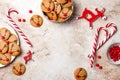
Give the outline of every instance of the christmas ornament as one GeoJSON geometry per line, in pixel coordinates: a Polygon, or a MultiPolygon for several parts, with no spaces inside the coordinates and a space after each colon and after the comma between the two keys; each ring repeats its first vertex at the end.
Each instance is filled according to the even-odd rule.
{"type": "Polygon", "coordinates": [[[95,20],[99,18],[99,17],[105,20],[108,18],[105,16],[104,15],[105,9],[103,8],[100,12],[100,9],[99,11],[97,7],[95,10],[97,13],[98,14],[93,13],[92,11],[87,9],[88,8],[85,8],[81,16],[80,16],[76,19],[82,19],[82,18],[88,21],[89,23],[90,28],[92,28],[93,25],[92,24],[95,20]],[[90,15],[90,19],[89,17],[90,15]]]}

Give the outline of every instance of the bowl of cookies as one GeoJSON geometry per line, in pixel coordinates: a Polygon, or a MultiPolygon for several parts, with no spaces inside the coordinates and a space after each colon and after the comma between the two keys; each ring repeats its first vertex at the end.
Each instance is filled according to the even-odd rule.
{"type": "Polygon", "coordinates": [[[20,55],[21,52],[19,51],[21,51],[19,37],[15,30],[11,27],[12,26],[7,25],[4,27],[0,27],[0,68],[4,67],[8,65],[13,62],[16,57],[20,55]]]}
{"type": "Polygon", "coordinates": [[[44,15],[50,20],[56,22],[63,22],[69,19],[71,16],[73,12],[73,5],[72,0],[43,0],[41,4],[41,8],[44,15]]]}

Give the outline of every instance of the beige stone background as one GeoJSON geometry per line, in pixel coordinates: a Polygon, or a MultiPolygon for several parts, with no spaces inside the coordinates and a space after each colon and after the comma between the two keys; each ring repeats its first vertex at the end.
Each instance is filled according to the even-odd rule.
{"type": "Polygon", "coordinates": [[[112,44],[118,42],[120,42],[120,30],[119,32],[120,26],[120,0],[73,0],[74,6],[74,11],[73,15],[70,20],[64,23],[54,23],[48,20],[47,19],[42,13],[40,8],[40,4],[42,0],[0,0],[0,25],[7,21],[6,15],[9,8],[14,8],[18,10],[19,14],[18,15],[13,13],[12,15],[15,21],[29,38],[33,45],[34,46],[32,50],[34,50],[33,61],[30,61],[26,66],[26,70],[25,74],[21,76],[17,76],[13,74],[11,70],[14,62],[23,62],[23,57],[28,49],[28,47],[22,38],[20,37],[21,42],[22,54],[18,57],[17,57],[15,61],[7,67],[3,68],[0,69],[0,80],[75,80],[74,76],[73,75],[74,70],[78,67],[82,67],[86,69],[88,73],[86,80],[120,80],[120,66],[117,66],[110,64],[108,60],[106,55],[108,47],[112,44]],[[96,53],[101,55],[103,59],[97,60],[98,64],[99,62],[103,67],[102,71],[97,68],[90,69],[89,64],[89,60],[87,57],[88,53],[90,53],[92,48],[94,36],[96,29],[101,26],[105,26],[108,22],[114,22],[118,27],[118,31],[100,50],[96,53]],[[76,17],[81,14],[85,7],[93,11],[96,7],[100,9],[104,7],[106,10],[105,14],[108,18],[107,22],[102,20],[103,19],[98,19],[93,25],[94,27],[92,31],[91,29],[90,31],[88,22],[82,19],[83,20],[75,20],[76,17]],[[30,25],[29,21],[30,17],[34,14],[38,14],[42,16],[44,21],[44,22],[41,28],[34,28],[30,25]],[[25,23],[18,23],[17,20],[19,18],[24,18],[28,21],[25,23]],[[33,14],[29,14],[28,10],[32,9],[33,10],[33,14]]]}

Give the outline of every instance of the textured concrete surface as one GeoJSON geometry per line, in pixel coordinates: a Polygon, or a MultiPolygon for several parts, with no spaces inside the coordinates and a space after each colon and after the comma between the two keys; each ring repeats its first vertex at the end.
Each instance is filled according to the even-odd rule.
{"type": "Polygon", "coordinates": [[[20,36],[21,43],[22,53],[14,62],[8,66],[0,69],[0,80],[75,80],[73,74],[74,70],[78,67],[82,67],[86,69],[88,73],[86,80],[120,80],[120,66],[117,66],[110,64],[108,60],[106,55],[108,47],[113,43],[115,43],[120,42],[120,38],[119,37],[120,33],[119,29],[120,29],[120,0],[73,0],[74,4],[74,13],[70,20],[64,23],[54,23],[48,20],[47,19],[42,13],[40,7],[41,0],[0,0],[0,24],[4,23],[6,20],[7,22],[6,15],[9,8],[14,8],[18,10],[19,11],[19,15],[15,14],[11,14],[16,22],[24,32],[29,38],[33,44],[33,49],[35,53],[33,56],[34,61],[30,61],[26,66],[27,69],[25,74],[21,76],[17,76],[13,74],[11,70],[13,63],[20,62],[24,62],[23,60],[23,56],[25,55],[28,48],[28,47],[25,43],[21,37],[20,36]],[[101,26],[105,26],[108,22],[114,22],[118,27],[118,31],[100,50],[96,53],[101,55],[103,59],[97,60],[98,64],[99,62],[103,67],[102,71],[97,68],[90,69],[89,66],[89,60],[87,57],[88,53],[90,53],[92,48],[94,35],[97,28],[101,26]],[[102,20],[103,19],[99,19],[92,25],[94,26],[93,30],[89,30],[89,23],[84,20],[75,20],[75,16],[76,17],[81,14],[84,8],[87,8],[93,10],[97,7],[98,8],[102,8],[102,7],[106,8],[106,10],[105,14],[108,18],[107,22],[102,20]],[[42,16],[44,21],[44,22],[41,28],[34,28],[30,25],[29,20],[32,15],[27,12],[31,9],[33,10],[33,14],[38,14],[42,16]],[[17,20],[19,18],[24,18],[28,21],[25,23],[18,23],[17,20]]]}

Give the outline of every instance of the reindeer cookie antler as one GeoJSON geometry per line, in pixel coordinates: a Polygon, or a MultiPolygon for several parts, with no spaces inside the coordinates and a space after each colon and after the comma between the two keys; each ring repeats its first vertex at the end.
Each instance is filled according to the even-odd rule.
{"type": "Polygon", "coordinates": [[[104,16],[105,9],[103,8],[100,12],[100,9],[99,11],[97,7],[95,10],[97,13],[97,14],[94,13],[86,8],[85,8],[82,14],[82,16],[80,16],[76,19],[80,19],[83,18],[89,22],[90,28],[92,28],[92,24],[95,20],[99,18],[99,17],[105,20],[107,19],[106,16],[104,16]],[[90,17],[91,18],[88,17],[89,15],[90,17]]]}

